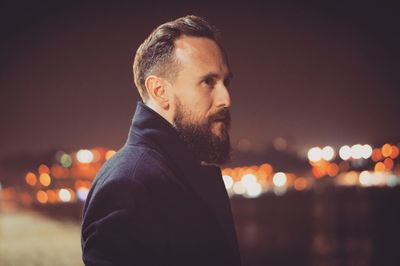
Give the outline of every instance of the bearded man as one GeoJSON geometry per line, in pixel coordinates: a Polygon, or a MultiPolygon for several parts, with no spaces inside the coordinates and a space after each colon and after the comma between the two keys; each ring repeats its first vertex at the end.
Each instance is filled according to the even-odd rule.
{"type": "Polygon", "coordinates": [[[226,162],[230,155],[230,143],[229,139],[230,117],[229,108],[231,103],[228,88],[231,73],[217,30],[202,18],[195,16],[186,16],[161,25],[153,31],[137,50],[133,65],[134,79],[143,102],[138,102],[126,143],[114,156],[105,163],[95,178],[84,207],[81,239],[84,265],[200,265],[205,266],[218,265],[241,265],[239,250],[229,200],[218,165],[226,162]]]}

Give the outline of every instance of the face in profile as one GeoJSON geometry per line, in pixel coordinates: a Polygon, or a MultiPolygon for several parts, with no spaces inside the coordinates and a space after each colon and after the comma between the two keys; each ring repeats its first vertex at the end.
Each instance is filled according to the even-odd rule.
{"type": "Polygon", "coordinates": [[[210,39],[199,37],[190,37],[184,36],[176,41],[176,56],[181,68],[173,84],[174,96],[174,116],[173,123],[193,154],[200,160],[209,163],[221,164],[226,162],[230,157],[230,140],[229,136],[230,122],[230,115],[229,111],[230,103],[230,96],[227,88],[231,75],[225,59],[220,49],[216,43],[210,39]]]}

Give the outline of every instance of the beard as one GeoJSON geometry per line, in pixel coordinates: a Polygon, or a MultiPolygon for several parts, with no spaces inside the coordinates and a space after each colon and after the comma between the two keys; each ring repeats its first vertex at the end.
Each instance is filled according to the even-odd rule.
{"type": "Polygon", "coordinates": [[[195,158],[203,162],[215,164],[222,164],[227,162],[230,158],[231,147],[229,134],[228,130],[230,129],[230,111],[226,108],[208,117],[202,122],[187,108],[183,106],[179,99],[175,97],[176,104],[175,115],[173,121],[176,129],[190,151],[194,154],[195,158]],[[215,129],[219,131],[219,135],[215,134],[212,129],[216,123],[221,124],[215,129]]]}

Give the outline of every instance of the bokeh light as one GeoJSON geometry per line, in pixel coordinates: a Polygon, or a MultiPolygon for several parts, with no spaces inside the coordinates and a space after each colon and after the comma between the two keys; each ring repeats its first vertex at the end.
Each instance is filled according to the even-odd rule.
{"type": "Polygon", "coordinates": [[[287,177],[285,173],[281,172],[276,173],[273,177],[273,181],[274,185],[280,187],[280,186],[284,186],[285,185],[287,181],[287,177]]]}
{"type": "Polygon", "coordinates": [[[327,161],[331,161],[334,157],[335,156],[335,152],[333,148],[330,146],[325,146],[322,150],[322,158],[327,161]]]}
{"type": "Polygon", "coordinates": [[[82,149],[78,151],[76,155],[77,160],[81,163],[88,163],[92,162],[94,158],[93,154],[90,150],[84,149],[82,149]]]}
{"type": "Polygon", "coordinates": [[[46,192],[42,190],[40,190],[36,193],[36,197],[37,201],[43,204],[47,203],[48,199],[48,196],[46,192]]]}
{"type": "Polygon", "coordinates": [[[307,185],[307,183],[306,179],[302,177],[299,177],[295,179],[294,184],[294,188],[299,191],[301,191],[305,189],[307,185]]]}
{"type": "Polygon", "coordinates": [[[339,150],[339,155],[342,160],[347,160],[351,158],[351,148],[347,145],[342,146],[339,150]]]}
{"type": "Polygon", "coordinates": [[[245,193],[246,192],[246,188],[245,187],[242,183],[243,182],[238,181],[240,182],[235,182],[233,186],[233,189],[234,193],[239,194],[237,195],[241,195],[245,193]]]}
{"type": "Polygon", "coordinates": [[[389,157],[391,155],[392,151],[392,146],[389,144],[387,143],[383,145],[381,149],[382,155],[385,157],[389,157]]]}
{"type": "Polygon", "coordinates": [[[69,155],[65,153],[61,156],[60,162],[63,167],[68,168],[72,165],[72,157],[69,155]]]}
{"type": "Polygon", "coordinates": [[[222,178],[223,176],[223,181],[226,189],[228,190],[232,188],[234,182],[231,176],[227,175],[223,175],[222,178]]]}
{"type": "Polygon", "coordinates": [[[51,182],[51,176],[50,178],[49,174],[45,173],[41,173],[43,174],[40,174],[39,179],[40,183],[44,186],[49,186],[51,182]]]}
{"type": "Polygon", "coordinates": [[[58,195],[59,197],[62,202],[67,202],[71,201],[72,196],[69,190],[64,188],[63,188],[59,190],[58,195]]]}
{"type": "Polygon", "coordinates": [[[77,189],[77,196],[80,201],[85,202],[89,191],[89,189],[85,187],[81,187],[77,189]]]}
{"type": "Polygon", "coordinates": [[[105,159],[108,160],[117,153],[116,152],[115,150],[114,150],[109,150],[106,152],[105,159]]]}
{"type": "Polygon", "coordinates": [[[316,162],[322,159],[323,155],[323,154],[322,150],[318,147],[313,147],[308,151],[307,155],[308,159],[313,162],[316,162]]]}
{"type": "Polygon", "coordinates": [[[26,183],[32,186],[36,185],[37,181],[37,178],[35,174],[31,172],[28,172],[25,177],[25,179],[26,183]]]}
{"type": "Polygon", "coordinates": [[[255,182],[248,184],[246,187],[247,196],[253,198],[260,196],[262,192],[262,188],[260,184],[256,182],[255,182]]]}
{"type": "Polygon", "coordinates": [[[43,174],[44,173],[49,174],[50,172],[50,171],[49,167],[44,164],[41,164],[38,168],[38,170],[39,174],[43,174]]]}
{"type": "Polygon", "coordinates": [[[372,155],[373,150],[371,146],[367,144],[366,144],[362,146],[362,158],[367,159],[371,157],[372,155]]]}
{"type": "Polygon", "coordinates": [[[354,159],[360,159],[364,156],[363,155],[364,150],[362,145],[360,144],[356,144],[351,147],[351,157],[354,159]]]}

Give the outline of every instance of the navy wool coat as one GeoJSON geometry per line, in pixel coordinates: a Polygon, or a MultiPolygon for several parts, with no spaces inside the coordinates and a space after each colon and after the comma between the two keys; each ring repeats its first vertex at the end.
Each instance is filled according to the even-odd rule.
{"type": "Polygon", "coordinates": [[[150,265],[154,266],[171,265],[200,265],[204,266],[221,265],[240,265],[240,255],[228,196],[223,184],[220,168],[210,165],[203,165],[195,160],[172,125],[157,113],[139,101],[138,103],[126,143],[116,154],[105,163],[95,178],[84,206],[81,237],[84,265],[150,265]]]}

